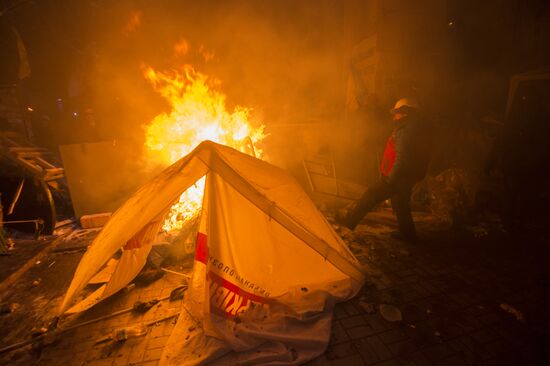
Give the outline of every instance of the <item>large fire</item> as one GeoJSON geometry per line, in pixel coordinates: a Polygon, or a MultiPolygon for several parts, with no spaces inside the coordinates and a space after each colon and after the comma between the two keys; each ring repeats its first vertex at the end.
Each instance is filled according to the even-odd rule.
{"type": "MultiPolygon", "coordinates": [[[[248,119],[250,110],[242,107],[235,107],[232,113],[226,110],[225,96],[215,88],[219,87],[219,82],[209,78],[193,69],[190,65],[185,65],[182,71],[160,72],[148,67],[145,72],[146,77],[157,91],[170,103],[171,108],[170,112],[157,115],[146,128],[146,146],[155,159],[160,159],[164,164],[169,165],[186,155],[200,143],[204,140],[209,140],[232,147],[249,154],[261,157],[262,153],[258,149],[254,149],[254,145],[264,137],[264,126],[254,128],[248,119]]],[[[168,231],[181,228],[186,220],[193,217],[200,210],[204,188],[204,178],[180,196],[179,200],[172,208],[163,226],[164,230],[168,231]]]]}

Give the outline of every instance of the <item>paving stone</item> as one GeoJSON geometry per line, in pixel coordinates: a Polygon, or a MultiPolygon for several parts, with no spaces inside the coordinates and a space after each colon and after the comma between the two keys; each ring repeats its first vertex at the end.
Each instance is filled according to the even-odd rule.
{"type": "Polygon", "coordinates": [[[159,360],[162,354],[163,350],[163,348],[155,348],[157,349],[152,349],[146,350],[146,352],[144,354],[143,361],[159,360]]]}
{"type": "Polygon", "coordinates": [[[359,354],[348,357],[346,357],[341,359],[333,360],[332,363],[333,366],[362,366],[366,365],[359,354]]]}
{"type": "Polygon", "coordinates": [[[404,355],[409,354],[415,351],[417,347],[416,346],[411,340],[404,340],[406,341],[401,341],[394,343],[388,344],[387,346],[394,356],[400,356],[404,355]]]}
{"type": "Polygon", "coordinates": [[[366,363],[368,365],[378,362],[380,359],[373,349],[372,347],[367,340],[368,339],[362,338],[364,339],[359,339],[354,341],[353,343],[355,347],[355,348],[360,354],[363,359],[366,363]]]}
{"type": "Polygon", "coordinates": [[[165,324],[164,328],[163,333],[164,336],[168,336],[171,335],[176,323],[176,319],[170,319],[164,322],[165,324]]]}
{"type": "Polygon", "coordinates": [[[343,304],[344,308],[348,316],[360,315],[360,312],[354,304],[350,301],[349,301],[343,304]]]}
{"type": "Polygon", "coordinates": [[[153,338],[148,341],[147,345],[147,349],[150,350],[150,349],[163,348],[168,340],[169,336],[162,336],[154,338],[153,338]]]}
{"type": "Polygon", "coordinates": [[[164,335],[164,324],[162,323],[158,323],[160,324],[155,324],[151,326],[149,331],[148,333],[149,337],[156,338],[156,337],[160,337],[164,335]]]}
{"type": "Polygon", "coordinates": [[[434,363],[430,360],[420,351],[415,351],[417,352],[412,353],[410,357],[412,363],[416,366],[432,366],[434,363]]]}
{"type": "Polygon", "coordinates": [[[423,280],[422,283],[422,287],[426,290],[428,295],[433,295],[438,294],[441,290],[437,287],[431,284],[429,281],[423,280]]]}
{"type": "Polygon", "coordinates": [[[335,307],[334,312],[334,319],[339,320],[348,316],[348,315],[344,308],[342,304],[339,304],[335,307]]]}
{"type": "Polygon", "coordinates": [[[380,360],[384,360],[388,359],[392,357],[392,355],[388,348],[384,344],[377,336],[372,336],[364,339],[369,343],[369,345],[376,354],[380,360]]]}
{"type": "Polygon", "coordinates": [[[376,364],[376,366],[401,366],[398,361],[394,360],[389,360],[376,364]]]}
{"type": "Polygon", "coordinates": [[[328,360],[324,354],[304,364],[304,366],[332,366],[332,362],[328,360]]]}
{"type": "Polygon", "coordinates": [[[71,355],[71,364],[76,365],[80,365],[84,363],[86,359],[87,353],[87,351],[83,351],[85,352],[73,352],[71,355]]]}
{"type": "Polygon", "coordinates": [[[386,344],[392,343],[405,340],[409,338],[407,334],[403,331],[399,329],[394,329],[378,334],[379,338],[386,344]]]}
{"type": "Polygon", "coordinates": [[[340,321],[334,321],[332,325],[332,330],[331,335],[330,344],[336,344],[344,342],[349,340],[349,336],[348,335],[341,324],[340,321]]]}
{"type": "Polygon", "coordinates": [[[442,359],[446,358],[452,355],[454,352],[451,348],[444,344],[440,344],[432,346],[431,346],[423,350],[423,352],[426,356],[429,359],[433,361],[438,361],[442,359]]]}
{"type": "Polygon", "coordinates": [[[112,366],[119,366],[128,365],[130,356],[130,354],[129,352],[127,353],[114,356],[114,360],[112,366]]]}
{"type": "Polygon", "coordinates": [[[488,329],[482,329],[477,331],[470,334],[471,337],[477,342],[482,343],[486,343],[491,341],[495,339],[495,335],[488,329]]]}
{"type": "Polygon", "coordinates": [[[106,358],[105,356],[104,349],[99,347],[94,347],[88,351],[86,355],[86,361],[89,362],[100,359],[106,358]]]}
{"type": "Polygon", "coordinates": [[[143,358],[145,354],[145,347],[141,346],[134,346],[136,347],[132,347],[128,360],[129,364],[136,363],[143,361],[143,358]]]}
{"type": "Polygon", "coordinates": [[[366,325],[367,323],[364,317],[360,315],[355,315],[357,316],[352,316],[341,320],[340,322],[344,328],[348,329],[349,328],[357,327],[362,325],[366,325]]]}
{"type": "Polygon", "coordinates": [[[85,363],[86,366],[110,366],[113,364],[114,360],[113,358],[102,358],[104,359],[99,359],[87,360],[85,363]]]}
{"type": "Polygon", "coordinates": [[[439,360],[436,364],[443,366],[468,366],[468,363],[458,354],[445,359],[439,360]]]}
{"type": "Polygon", "coordinates": [[[375,332],[379,332],[384,331],[390,328],[392,326],[388,322],[381,318],[382,317],[378,314],[366,314],[368,315],[364,315],[364,316],[367,321],[367,322],[375,332]]]}
{"type": "Polygon", "coordinates": [[[352,355],[357,354],[357,351],[351,342],[342,343],[337,345],[329,345],[325,354],[328,360],[332,360],[344,358],[352,355]]]}
{"type": "Polygon", "coordinates": [[[365,325],[361,326],[352,328],[346,330],[347,333],[351,339],[355,339],[367,337],[374,334],[374,333],[373,329],[369,326],[365,325]]]}
{"type": "Polygon", "coordinates": [[[129,365],[144,366],[157,366],[159,361],[157,360],[153,360],[149,361],[141,362],[137,364],[131,364],[129,365]]]}

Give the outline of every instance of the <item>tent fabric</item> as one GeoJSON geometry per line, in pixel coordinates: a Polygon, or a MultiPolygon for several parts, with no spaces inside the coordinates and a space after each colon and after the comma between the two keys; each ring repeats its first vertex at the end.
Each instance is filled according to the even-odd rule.
{"type": "Polygon", "coordinates": [[[214,172],[261,211],[286,229],[352,279],[355,287],[360,286],[365,278],[359,263],[293,178],[285,171],[265,162],[242,153],[231,148],[208,141],[204,141],[191,152],[142,187],[117,210],[96,238],[81,260],[60,308],[60,313],[65,312],[78,292],[82,290],[103,265],[124,245],[148,224],[163,216],[184,191],[209,172],[214,172]]]}
{"type": "MultiPolygon", "coordinates": [[[[329,342],[333,305],[354,296],[363,284],[364,274],[357,260],[294,179],[283,170],[227,147],[210,142],[203,142],[191,153],[167,169],[135,193],[111,218],[80,262],[61,308],[64,312],[75,296],[119,248],[125,249],[116,269],[102,292],[91,294],[102,299],[121,288],[135,276],[143,264],[138,260],[124,259],[125,254],[146,249],[160,228],[161,219],[184,191],[206,174],[206,184],[196,244],[193,273],[178,322],[164,349],[160,363],[164,365],[195,365],[208,363],[213,365],[240,364],[293,365],[304,363],[322,353],[329,342]]],[[[87,306],[94,303],[93,297],[82,303],[87,306]]]]}
{"type": "Polygon", "coordinates": [[[103,268],[103,269],[96,274],[89,282],[89,284],[103,284],[108,283],[115,269],[119,259],[111,258],[103,268]]]}
{"type": "Polygon", "coordinates": [[[100,232],[82,258],[75,272],[74,276],[59,310],[60,314],[64,313],[77,293],[82,290],[97,272],[116,252],[145,226],[159,216],[168,211],[172,204],[176,201],[180,194],[200,178],[206,174],[208,167],[200,160],[188,155],[166,169],[159,175],[143,186],[118,209],[100,232]],[[183,167],[187,168],[185,174],[179,174],[183,167]]]}
{"type": "MultiPolygon", "coordinates": [[[[121,256],[114,266],[113,272],[110,275],[108,281],[83,300],[66,311],[68,314],[81,312],[86,310],[122,289],[137,276],[145,264],[153,242],[162,225],[162,220],[159,219],[147,225],[126,243],[122,248],[123,251],[121,256]]],[[[97,276],[96,274],[88,283],[92,283],[97,276]]],[[[107,265],[112,261],[112,258],[107,265]]]]}
{"type": "MultiPolygon", "coordinates": [[[[352,278],[322,257],[286,228],[262,211],[232,186],[218,173],[210,172],[207,177],[205,204],[196,246],[195,264],[190,289],[185,298],[182,313],[164,350],[160,365],[239,365],[243,364],[292,365],[302,364],[322,353],[327,346],[330,336],[333,304],[353,297],[358,289],[352,278]]],[[[309,206],[305,202],[297,202],[298,206],[309,206]]],[[[339,245],[338,240],[329,243],[339,245]]]]}

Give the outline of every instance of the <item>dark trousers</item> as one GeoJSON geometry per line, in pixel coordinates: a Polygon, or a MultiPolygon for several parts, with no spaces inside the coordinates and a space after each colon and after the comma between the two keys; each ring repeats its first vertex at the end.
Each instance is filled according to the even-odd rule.
{"type": "Polygon", "coordinates": [[[365,192],[356,204],[354,208],[347,214],[347,223],[349,227],[354,228],[363,218],[371,210],[378,204],[390,198],[393,209],[397,217],[399,229],[404,238],[414,240],[416,236],[415,226],[413,221],[410,206],[410,199],[414,183],[398,183],[390,184],[384,177],[378,181],[365,192]]]}

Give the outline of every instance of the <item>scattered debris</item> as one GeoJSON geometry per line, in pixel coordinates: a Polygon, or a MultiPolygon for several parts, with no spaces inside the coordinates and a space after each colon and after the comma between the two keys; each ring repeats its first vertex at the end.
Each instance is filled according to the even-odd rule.
{"type": "Polygon", "coordinates": [[[112,340],[112,341],[117,342],[123,342],[130,338],[134,338],[146,335],[148,331],[147,327],[143,326],[133,326],[131,327],[125,327],[114,330],[110,335],[101,338],[96,341],[96,344],[112,340]]]}
{"type": "Polygon", "coordinates": [[[183,298],[184,296],[185,291],[188,289],[188,285],[184,285],[177,287],[171,291],[169,299],[171,300],[169,301],[175,301],[183,298]]]}
{"type": "Polygon", "coordinates": [[[431,314],[432,312],[432,310],[431,309],[427,309],[426,312],[427,314],[431,314]]]}
{"type": "Polygon", "coordinates": [[[50,268],[57,262],[55,261],[54,261],[48,265],[48,268],[50,268]]]}
{"type": "Polygon", "coordinates": [[[127,285],[123,290],[124,293],[128,293],[129,292],[135,288],[135,284],[134,283],[130,283],[132,284],[127,285]]]}
{"type": "Polygon", "coordinates": [[[100,228],[90,228],[92,229],[87,229],[75,230],[65,237],[64,237],[63,241],[65,242],[69,242],[73,241],[78,240],[88,239],[97,234],[102,229],[100,228]]]}
{"type": "Polygon", "coordinates": [[[344,226],[339,226],[338,230],[337,230],[342,238],[344,239],[348,239],[348,240],[353,238],[353,231],[348,228],[344,226]]]}
{"type": "Polygon", "coordinates": [[[181,276],[186,278],[190,278],[190,276],[186,274],[171,270],[161,267],[160,268],[161,270],[167,273],[169,273],[181,276]]]}
{"type": "Polygon", "coordinates": [[[475,225],[477,226],[467,226],[466,229],[476,238],[478,238],[486,236],[489,234],[489,231],[484,227],[480,225],[475,225]]]}
{"type": "Polygon", "coordinates": [[[65,219],[67,220],[60,221],[56,223],[55,228],[56,229],[73,224],[75,223],[75,219],[65,219]]]}
{"type": "Polygon", "coordinates": [[[40,278],[37,279],[32,282],[32,284],[33,286],[37,286],[41,283],[42,279],[40,278]]]}
{"type": "Polygon", "coordinates": [[[374,305],[366,301],[366,299],[362,298],[359,303],[359,306],[368,314],[374,313],[375,309],[374,305]]]}
{"type": "MultiPolygon", "coordinates": [[[[74,325],[63,329],[59,328],[54,331],[47,331],[44,333],[38,335],[34,338],[28,339],[24,341],[18,342],[2,348],[0,348],[0,354],[12,351],[29,345],[40,344],[42,345],[52,343],[61,333],[93,323],[118,315],[125,313],[133,309],[129,308],[95,319],[74,325]]],[[[180,312],[171,314],[144,324],[146,327],[177,317],[180,312]]],[[[98,341],[97,342],[108,340],[109,336],[98,341]]]]}
{"type": "Polygon", "coordinates": [[[159,303],[159,299],[155,299],[148,301],[144,302],[140,301],[136,301],[133,306],[133,311],[137,313],[144,313],[146,312],[154,306],[159,303]]]}
{"type": "Polygon", "coordinates": [[[52,251],[55,253],[61,253],[78,252],[87,250],[88,246],[89,245],[77,245],[79,246],[75,246],[67,247],[57,248],[52,251]]]}
{"type": "Polygon", "coordinates": [[[142,287],[147,285],[163,277],[165,272],[159,269],[150,268],[143,271],[135,278],[135,282],[138,286],[142,287]]]}
{"type": "Polygon", "coordinates": [[[382,304],[380,304],[379,309],[380,313],[385,320],[391,322],[401,321],[402,319],[402,315],[400,310],[396,307],[392,305],[382,304]]]}
{"type": "Polygon", "coordinates": [[[38,259],[35,263],[35,265],[40,265],[41,263],[40,259],[39,261],[38,259]]]}
{"type": "Polygon", "coordinates": [[[412,199],[413,206],[418,206],[418,208],[429,208],[434,215],[451,224],[456,227],[460,227],[471,221],[472,214],[476,201],[478,195],[480,182],[477,178],[463,169],[459,168],[451,168],[445,170],[435,177],[428,177],[413,190],[412,199]]]}
{"type": "Polygon", "coordinates": [[[102,227],[107,223],[110,218],[112,214],[110,213],[98,213],[100,214],[84,215],[80,218],[80,222],[82,229],[98,228],[102,227]]]}
{"type": "Polygon", "coordinates": [[[436,331],[435,330],[434,334],[436,337],[440,337],[441,336],[440,332],[436,331]]]}
{"type": "Polygon", "coordinates": [[[501,303],[503,304],[500,304],[500,308],[505,311],[513,315],[519,321],[525,321],[525,318],[522,312],[516,309],[510,305],[505,303],[501,303]]]}
{"type": "Polygon", "coordinates": [[[408,328],[409,327],[413,329],[416,329],[416,326],[413,324],[408,324],[408,328]]]}
{"type": "Polygon", "coordinates": [[[36,327],[31,330],[31,337],[34,338],[35,338],[44,334],[48,332],[48,329],[45,327],[36,327]]]}

